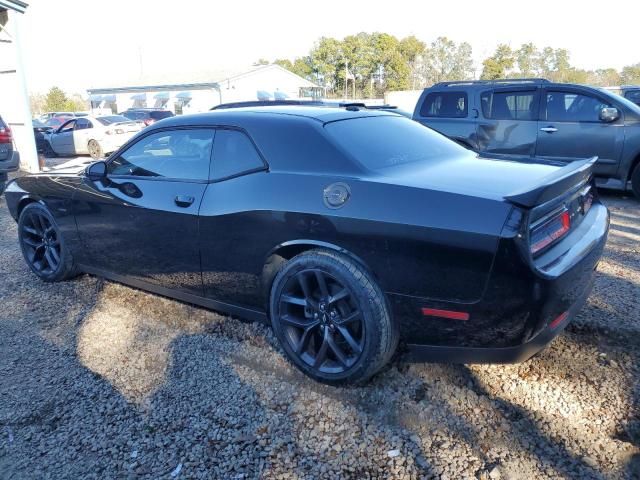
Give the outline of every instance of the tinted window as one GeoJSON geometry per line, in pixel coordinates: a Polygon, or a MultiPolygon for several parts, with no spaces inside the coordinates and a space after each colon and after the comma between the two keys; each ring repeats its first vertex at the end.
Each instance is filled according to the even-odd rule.
{"type": "Polygon", "coordinates": [[[75,130],[78,130],[92,128],[92,124],[88,119],[84,118],[79,118],[76,122],[75,130]]]}
{"type": "Polygon", "coordinates": [[[482,93],[481,98],[482,111],[485,118],[500,120],[537,120],[537,104],[536,100],[537,96],[535,91],[526,91],[506,92],[496,91],[482,93]]]}
{"type": "Polygon", "coordinates": [[[575,93],[573,92],[549,91],[546,98],[547,120],[554,121],[581,122],[598,122],[601,109],[610,105],[602,100],[592,96],[575,93]]]}
{"type": "Polygon", "coordinates": [[[106,126],[115,123],[126,122],[130,122],[128,121],[132,120],[122,115],[115,115],[111,116],[106,116],[98,117],[97,120],[102,124],[106,126]]]}
{"type": "Polygon", "coordinates": [[[265,166],[263,161],[248,136],[241,132],[233,130],[219,130],[216,132],[213,152],[212,173],[211,178],[217,180],[262,168],[265,166]]]}
{"type": "Polygon", "coordinates": [[[209,129],[190,129],[186,130],[165,131],[145,136],[108,164],[108,172],[113,175],[130,175],[146,177],[160,177],[189,180],[207,180],[208,178],[214,131],[209,129]]]}
{"type": "Polygon", "coordinates": [[[637,90],[633,91],[629,91],[625,92],[624,96],[631,101],[639,105],[640,105],[640,90],[637,90]]]}
{"type": "Polygon", "coordinates": [[[151,111],[150,113],[150,117],[155,120],[159,120],[173,116],[173,114],[169,111],[151,111]]]}
{"type": "Polygon", "coordinates": [[[463,92],[435,92],[427,95],[420,111],[421,116],[426,117],[437,117],[458,118],[467,116],[468,108],[467,95],[463,92]]]}
{"type": "Polygon", "coordinates": [[[60,131],[61,133],[64,132],[69,132],[74,130],[75,122],[76,121],[69,121],[69,122],[63,125],[60,131]]]}
{"type": "Polygon", "coordinates": [[[360,118],[334,122],[327,124],[326,130],[338,146],[366,168],[372,170],[380,170],[403,165],[414,165],[420,162],[429,162],[471,153],[465,149],[449,139],[418,123],[401,116],[361,117],[360,118]]]}

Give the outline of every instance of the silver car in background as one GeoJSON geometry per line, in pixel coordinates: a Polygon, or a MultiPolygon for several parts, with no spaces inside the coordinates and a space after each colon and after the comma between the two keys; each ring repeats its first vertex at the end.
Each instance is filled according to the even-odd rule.
{"type": "Polygon", "coordinates": [[[96,116],[88,116],[69,119],[57,129],[52,131],[46,135],[46,153],[64,156],[88,154],[95,159],[103,158],[107,154],[116,150],[145,126],[120,115],[96,116]]]}

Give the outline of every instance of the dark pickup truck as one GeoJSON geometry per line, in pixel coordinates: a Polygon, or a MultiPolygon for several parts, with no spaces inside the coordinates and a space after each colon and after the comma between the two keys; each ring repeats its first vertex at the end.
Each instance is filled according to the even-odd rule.
{"type": "Polygon", "coordinates": [[[595,171],[597,186],[621,190],[632,189],[636,197],[640,198],[640,107],[627,99],[602,89],[580,85],[555,83],[542,79],[521,79],[513,80],[442,82],[424,90],[419,99],[412,118],[440,132],[468,148],[494,157],[503,155],[527,160],[535,157],[563,163],[594,156],[598,156],[595,171]]]}
{"type": "Polygon", "coordinates": [[[8,178],[8,173],[17,170],[19,166],[19,156],[17,151],[14,147],[13,137],[10,127],[0,118],[0,195],[4,191],[8,178]]]}

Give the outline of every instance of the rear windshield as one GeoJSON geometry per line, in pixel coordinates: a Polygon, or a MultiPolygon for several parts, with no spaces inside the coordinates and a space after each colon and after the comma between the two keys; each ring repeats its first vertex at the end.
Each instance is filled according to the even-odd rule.
{"type": "Polygon", "coordinates": [[[395,167],[433,161],[461,155],[470,152],[442,135],[412,120],[398,116],[381,116],[379,117],[364,117],[333,122],[326,125],[326,130],[337,145],[367,169],[375,171],[381,171],[395,167]]]}
{"type": "Polygon", "coordinates": [[[103,125],[109,125],[115,123],[126,122],[130,122],[131,120],[121,115],[114,115],[112,116],[106,116],[98,117],[97,120],[103,125]]]}
{"type": "Polygon", "coordinates": [[[173,114],[169,111],[151,111],[150,113],[150,117],[155,120],[159,120],[173,116],[173,114]]]}

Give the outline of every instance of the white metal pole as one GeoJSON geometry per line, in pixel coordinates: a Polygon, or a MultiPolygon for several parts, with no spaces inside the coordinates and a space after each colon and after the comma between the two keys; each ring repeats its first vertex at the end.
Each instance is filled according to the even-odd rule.
{"type": "Polygon", "coordinates": [[[16,112],[19,122],[23,124],[20,141],[18,148],[20,154],[21,168],[32,172],[36,172],[40,171],[35,140],[33,133],[32,120],[29,97],[24,69],[21,42],[20,22],[22,21],[22,14],[9,10],[9,18],[13,28],[14,51],[16,56],[16,72],[18,87],[18,92],[16,92],[19,97],[17,102],[19,111],[16,112]]]}

